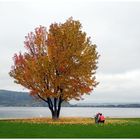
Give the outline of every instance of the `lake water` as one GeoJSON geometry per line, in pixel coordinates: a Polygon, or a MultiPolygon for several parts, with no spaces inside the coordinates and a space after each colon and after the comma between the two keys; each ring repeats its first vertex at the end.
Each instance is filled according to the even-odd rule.
{"type": "MultiPolygon", "coordinates": [[[[94,115],[98,112],[104,113],[105,117],[117,117],[119,118],[124,117],[131,118],[133,117],[140,118],[140,108],[108,108],[84,107],[62,107],[60,116],[63,117],[94,117],[94,115]]],[[[46,107],[0,107],[0,119],[17,118],[21,118],[38,117],[51,117],[51,115],[50,110],[46,107]]]]}

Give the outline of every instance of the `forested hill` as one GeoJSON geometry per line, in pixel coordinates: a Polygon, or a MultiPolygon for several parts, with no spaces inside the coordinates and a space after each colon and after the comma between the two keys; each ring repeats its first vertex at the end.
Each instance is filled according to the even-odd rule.
{"type": "MultiPolygon", "coordinates": [[[[47,106],[47,103],[43,101],[39,101],[30,96],[28,92],[20,92],[12,91],[4,90],[0,90],[0,106],[20,106],[33,107],[31,106],[38,107],[43,107],[47,106]]],[[[66,102],[65,102],[61,105],[64,106],[70,106],[70,104],[66,102]]]]}

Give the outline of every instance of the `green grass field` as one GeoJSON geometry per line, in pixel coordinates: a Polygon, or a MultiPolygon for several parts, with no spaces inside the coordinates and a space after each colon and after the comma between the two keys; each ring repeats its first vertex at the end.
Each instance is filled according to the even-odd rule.
{"type": "Polygon", "coordinates": [[[140,118],[135,119],[135,118],[131,119],[119,119],[121,123],[115,121],[115,119],[108,119],[105,124],[50,124],[44,123],[46,124],[40,123],[36,123],[18,122],[0,121],[0,138],[140,138],[140,118]],[[107,123],[107,121],[114,121],[113,123],[107,123]]]}

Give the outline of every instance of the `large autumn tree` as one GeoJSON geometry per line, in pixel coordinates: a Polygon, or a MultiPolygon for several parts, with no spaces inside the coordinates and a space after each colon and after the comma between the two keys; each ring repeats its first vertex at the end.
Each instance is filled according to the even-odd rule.
{"type": "Polygon", "coordinates": [[[82,27],[79,21],[76,21],[70,18],[64,23],[57,23],[51,24],[48,31],[45,27],[41,26],[35,29],[35,32],[31,32],[25,37],[25,41],[24,43],[27,50],[24,54],[20,53],[14,55],[13,59],[14,63],[9,74],[15,79],[15,83],[20,84],[28,89],[29,89],[31,95],[36,97],[48,103],[48,106],[51,111],[53,120],[59,118],[60,111],[62,102],[64,101],[68,101],[72,99],[80,100],[83,94],[87,94],[91,94],[90,93],[98,83],[95,79],[95,74],[97,67],[97,61],[99,56],[96,50],[96,45],[93,45],[91,41],[90,42],[90,37],[87,37],[86,33],[81,30],[82,27]]]}

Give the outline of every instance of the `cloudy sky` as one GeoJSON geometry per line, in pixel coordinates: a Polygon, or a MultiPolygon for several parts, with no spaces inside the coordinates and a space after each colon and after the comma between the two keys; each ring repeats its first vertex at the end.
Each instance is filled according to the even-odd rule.
{"type": "Polygon", "coordinates": [[[100,0],[96,1],[92,0],[22,0],[18,1],[14,0],[0,0],[0,89],[14,90],[23,91],[27,91],[22,87],[13,83],[13,79],[8,75],[8,73],[12,64],[12,58],[15,53],[20,51],[25,52],[23,41],[25,36],[28,32],[33,31],[36,26],[42,25],[48,27],[51,23],[56,22],[65,22],[65,20],[72,16],[76,20],[80,20],[83,26],[83,30],[91,37],[92,42],[96,44],[98,48],[97,49],[101,56],[99,60],[98,68],[97,73],[97,79],[100,83],[90,96],[85,96],[85,100],[81,102],[100,102],[98,103],[107,102],[140,102],[140,34],[140,1],[129,1],[125,0],[121,1],[105,1],[100,0]]]}

